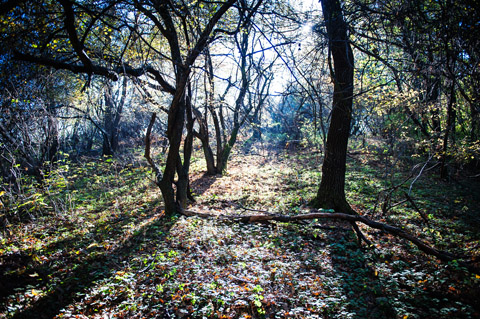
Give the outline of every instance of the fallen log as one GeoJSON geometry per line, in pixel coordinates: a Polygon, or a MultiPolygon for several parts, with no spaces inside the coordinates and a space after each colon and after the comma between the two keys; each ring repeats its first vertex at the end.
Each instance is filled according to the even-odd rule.
{"type": "Polygon", "coordinates": [[[372,228],[377,229],[390,234],[404,239],[412,243],[425,253],[436,257],[440,260],[446,262],[457,260],[459,264],[466,267],[471,271],[478,272],[479,268],[472,264],[478,261],[470,256],[460,256],[444,251],[436,249],[425,242],[402,229],[388,224],[375,221],[363,216],[334,212],[330,212],[314,211],[310,213],[297,215],[269,214],[230,215],[219,215],[197,212],[189,210],[183,213],[187,216],[196,216],[204,218],[214,218],[224,220],[233,220],[245,223],[260,223],[264,222],[275,221],[287,223],[318,219],[334,219],[347,221],[355,225],[354,228],[359,228],[356,224],[358,222],[362,223],[372,228]]]}

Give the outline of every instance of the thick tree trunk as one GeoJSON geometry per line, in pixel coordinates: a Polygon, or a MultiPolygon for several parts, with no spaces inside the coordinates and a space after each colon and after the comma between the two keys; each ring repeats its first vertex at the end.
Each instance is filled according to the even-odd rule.
{"type": "MultiPolygon", "coordinates": [[[[169,110],[167,136],[170,145],[163,176],[158,185],[162,193],[165,204],[165,210],[167,214],[171,214],[183,211],[182,203],[177,202],[175,198],[175,193],[173,188],[175,175],[180,164],[181,159],[179,153],[182,136],[185,120],[186,105],[185,96],[185,90],[188,79],[189,70],[182,70],[177,81],[176,92],[174,96],[169,110]]],[[[181,168],[177,183],[177,197],[186,198],[186,179],[188,179],[188,171],[185,175],[181,168]],[[185,191],[185,196],[182,195],[185,191]]]]}
{"type": "Polygon", "coordinates": [[[213,175],[217,174],[217,170],[215,164],[215,160],[213,152],[209,142],[208,130],[205,128],[208,124],[203,117],[196,117],[200,127],[199,132],[194,132],[195,135],[201,142],[206,162],[207,170],[207,175],[213,175]]]}
{"type": "Polygon", "coordinates": [[[229,141],[226,144],[223,149],[220,157],[217,161],[217,167],[219,173],[224,174],[227,172],[227,164],[233,147],[236,142],[237,137],[239,130],[240,126],[235,126],[232,131],[230,137],[229,141]]]}
{"type": "Polygon", "coordinates": [[[346,158],[348,140],[352,115],[353,89],[353,74],[354,62],[352,50],[348,41],[347,30],[347,25],[343,18],[342,11],[339,0],[322,0],[322,7],[328,35],[329,49],[333,58],[334,68],[331,75],[334,83],[333,103],[331,117],[331,121],[327,136],[325,155],[322,171],[322,179],[316,197],[313,202],[314,206],[331,209],[346,213],[351,213],[353,212],[346,200],[344,188],[345,184],[346,158]]]}

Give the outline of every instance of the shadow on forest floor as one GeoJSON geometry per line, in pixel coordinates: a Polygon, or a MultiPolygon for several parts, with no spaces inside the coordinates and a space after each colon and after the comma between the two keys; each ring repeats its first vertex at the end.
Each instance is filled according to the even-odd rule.
{"type": "Polygon", "coordinates": [[[194,193],[195,196],[202,195],[214,184],[219,177],[219,175],[209,175],[206,173],[201,174],[197,173],[195,176],[194,175],[190,184],[191,188],[194,193]]]}
{"type": "MultiPolygon", "coordinates": [[[[108,222],[88,233],[66,239],[43,248],[45,254],[57,255],[46,262],[40,261],[38,256],[29,256],[28,261],[24,258],[21,263],[5,265],[11,274],[4,276],[4,282],[16,284],[7,287],[6,296],[19,287],[33,285],[32,294],[48,287],[48,292],[40,296],[28,307],[16,313],[12,318],[52,318],[59,314],[62,309],[77,301],[96,283],[115,275],[116,271],[123,268],[123,263],[128,262],[152,237],[147,238],[146,233],[150,234],[154,228],[162,228],[162,234],[168,234],[168,223],[165,223],[163,215],[156,210],[152,210],[150,214],[143,216],[134,216],[135,222],[141,225],[133,234],[117,233],[109,238],[110,245],[103,246],[95,241],[94,237],[99,237],[100,233],[111,227],[123,229],[128,225],[131,219],[113,220],[108,222]]],[[[156,236],[155,240],[161,241],[164,236],[156,236]]],[[[101,237],[109,236],[104,233],[101,237]]]]}
{"type": "MultiPolygon", "coordinates": [[[[129,168],[111,178],[102,180],[98,189],[114,195],[97,195],[99,191],[92,193],[90,180],[85,179],[79,184],[87,194],[75,210],[54,223],[51,216],[27,225],[15,225],[17,232],[7,239],[0,260],[0,316],[15,318],[92,317],[151,318],[249,318],[469,318],[480,317],[478,305],[480,274],[470,274],[454,263],[444,264],[420,253],[416,249],[402,241],[378,231],[361,228],[373,244],[372,248],[359,247],[349,224],[333,221],[315,221],[303,224],[276,223],[259,225],[183,216],[165,218],[158,201],[159,191],[146,177],[145,171],[139,172],[129,168]]],[[[221,214],[236,214],[249,211],[295,214],[309,212],[304,205],[315,193],[320,174],[316,156],[277,153],[276,158],[250,155],[232,159],[227,176],[208,176],[196,171],[192,180],[192,188],[198,195],[198,202],[191,205],[195,210],[221,214]]],[[[430,225],[425,225],[411,208],[398,206],[386,217],[386,222],[405,226],[410,232],[443,248],[453,243],[456,249],[478,249],[478,239],[473,231],[461,232],[468,228],[462,217],[455,218],[445,212],[432,214],[430,225]],[[446,241],[459,237],[454,243],[446,241]]],[[[458,187],[453,199],[440,182],[432,200],[432,192],[418,188],[415,199],[422,210],[440,211],[447,200],[449,213],[468,206],[468,214],[473,214],[472,202],[467,189],[458,187]]],[[[383,184],[375,171],[351,165],[348,183],[352,204],[365,210],[371,209],[367,200],[383,184]]],[[[425,182],[426,189],[434,184],[425,182]]]]}

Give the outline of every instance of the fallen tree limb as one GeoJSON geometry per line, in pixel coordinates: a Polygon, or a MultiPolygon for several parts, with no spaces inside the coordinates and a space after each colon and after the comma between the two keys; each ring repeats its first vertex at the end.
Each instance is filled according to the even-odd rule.
{"type": "Polygon", "coordinates": [[[412,198],[408,193],[404,192],[404,194],[406,198],[407,201],[411,203],[414,209],[418,212],[421,217],[426,223],[428,226],[429,224],[428,216],[423,213],[418,207],[412,198]]]}
{"type": "Polygon", "coordinates": [[[267,215],[261,214],[239,215],[219,215],[190,211],[185,211],[185,216],[196,216],[204,218],[213,218],[225,220],[233,220],[246,223],[255,223],[272,221],[285,222],[296,222],[317,219],[334,219],[347,221],[356,225],[356,221],[362,223],[372,228],[380,230],[390,234],[407,240],[412,243],[425,253],[436,257],[442,261],[448,262],[449,261],[458,260],[461,265],[466,267],[473,272],[479,270],[471,264],[477,261],[472,258],[467,256],[458,256],[445,251],[438,250],[420,239],[408,233],[402,229],[391,225],[375,221],[360,215],[353,215],[342,213],[332,212],[334,213],[314,211],[310,213],[298,215],[293,215],[271,214],[267,215]]]}

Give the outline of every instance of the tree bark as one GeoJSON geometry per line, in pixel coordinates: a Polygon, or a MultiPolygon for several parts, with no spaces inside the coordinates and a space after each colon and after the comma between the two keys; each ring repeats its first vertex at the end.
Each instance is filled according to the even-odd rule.
{"type": "Polygon", "coordinates": [[[475,142],[480,136],[480,106],[476,105],[473,101],[470,105],[471,126],[470,129],[470,141],[475,142]]]}
{"type": "Polygon", "coordinates": [[[59,147],[59,140],[58,121],[56,117],[56,109],[54,108],[52,103],[50,108],[48,109],[47,116],[48,116],[47,121],[47,135],[45,141],[45,154],[44,158],[51,163],[54,163],[56,160],[59,147]]]}
{"type": "Polygon", "coordinates": [[[455,87],[455,82],[453,79],[450,90],[450,94],[447,109],[447,120],[446,127],[443,139],[443,142],[441,158],[441,167],[440,174],[442,179],[446,179],[448,177],[448,173],[446,165],[447,154],[448,148],[448,143],[450,136],[450,132],[454,129],[455,113],[456,96],[455,87]]]}
{"type": "Polygon", "coordinates": [[[119,126],[126,98],[127,86],[127,77],[124,77],[123,80],[121,90],[120,100],[116,100],[113,93],[113,83],[107,78],[104,90],[104,101],[105,105],[104,116],[104,130],[106,134],[103,134],[103,150],[102,148],[103,155],[113,156],[118,149],[119,141],[119,126]]]}
{"type": "Polygon", "coordinates": [[[316,197],[311,204],[317,207],[327,208],[346,213],[352,213],[353,211],[346,200],[344,186],[345,188],[346,155],[352,115],[353,91],[353,82],[354,60],[352,50],[348,40],[347,30],[348,28],[347,24],[344,20],[339,0],[322,0],[322,8],[326,25],[329,46],[329,50],[333,58],[334,65],[334,69],[331,68],[331,77],[334,84],[333,102],[330,126],[328,130],[324,161],[322,169],[322,179],[316,197]]]}
{"type": "Polygon", "coordinates": [[[235,0],[227,0],[210,19],[201,33],[196,43],[185,58],[182,57],[177,30],[169,8],[164,2],[155,3],[154,7],[164,23],[159,22],[150,11],[138,4],[139,9],[154,21],[160,31],[166,38],[169,43],[173,66],[175,70],[175,89],[168,91],[174,95],[168,113],[167,136],[170,145],[163,174],[157,183],[161,191],[165,204],[165,213],[169,215],[183,212],[185,208],[188,190],[188,177],[192,143],[193,120],[191,112],[190,97],[187,93],[191,68],[199,54],[207,45],[214,27],[223,14],[234,4],[235,0]],[[187,119],[187,135],[185,143],[183,164],[180,154],[180,148],[186,117],[187,119]],[[178,181],[173,180],[178,173],[178,181]],[[176,194],[173,186],[176,185],[176,194]]]}
{"type": "Polygon", "coordinates": [[[103,141],[102,154],[105,156],[114,156],[114,147],[112,143],[114,138],[114,136],[116,129],[114,126],[114,114],[115,104],[113,98],[112,87],[112,83],[107,80],[104,90],[104,128],[105,134],[103,134],[103,141]]]}
{"type": "Polygon", "coordinates": [[[194,134],[201,142],[206,162],[207,170],[207,175],[213,175],[217,174],[217,170],[215,164],[215,160],[213,152],[210,143],[208,127],[208,108],[203,116],[199,110],[193,109],[199,126],[199,130],[193,132],[194,134]]]}
{"type": "MultiPolygon", "coordinates": [[[[192,108],[199,126],[199,130],[194,132],[194,134],[201,142],[206,162],[207,170],[208,175],[217,175],[217,169],[215,165],[215,158],[210,144],[210,140],[208,122],[208,117],[209,109],[212,113],[212,118],[214,122],[216,134],[218,136],[220,128],[219,129],[218,120],[214,106],[214,90],[213,67],[208,46],[205,49],[205,81],[204,85],[205,91],[205,106],[203,115],[198,109],[192,107],[192,108]]],[[[221,145],[221,138],[220,143],[221,145]]]]}

